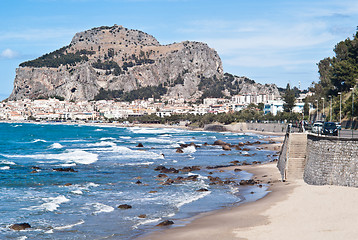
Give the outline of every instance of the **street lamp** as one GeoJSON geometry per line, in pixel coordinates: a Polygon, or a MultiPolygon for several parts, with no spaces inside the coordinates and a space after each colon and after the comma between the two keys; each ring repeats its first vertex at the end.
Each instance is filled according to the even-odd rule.
{"type": "Polygon", "coordinates": [[[350,88],[350,89],[352,92],[352,108],[351,117],[351,121],[352,135],[352,139],[353,137],[353,117],[354,103],[354,90],[353,92],[354,88],[350,88]]]}
{"type": "Polygon", "coordinates": [[[337,93],[340,95],[340,117],[339,121],[341,124],[341,108],[342,102],[341,99],[342,101],[341,95],[342,97],[342,93],[340,92],[337,93]]]}
{"type": "Polygon", "coordinates": [[[324,97],[321,98],[323,102],[322,116],[322,119],[325,123],[325,121],[324,117],[325,119],[324,111],[324,97]]]}
{"type": "Polygon", "coordinates": [[[318,110],[319,112],[318,100],[314,100],[317,102],[317,106],[316,117],[316,121],[318,121],[318,110]]]}
{"type": "Polygon", "coordinates": [[[329,95],[330,101],[330,110],[329,108],[330,114],[330,122],[332,122],[332,97],[333,96],[329,95]]]}

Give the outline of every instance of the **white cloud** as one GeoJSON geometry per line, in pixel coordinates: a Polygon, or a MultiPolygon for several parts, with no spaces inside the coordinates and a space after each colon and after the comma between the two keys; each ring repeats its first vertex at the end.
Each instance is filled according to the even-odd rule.
{"type": "Polygon", "coordinates": [[[10,59],[16,58],[16,57],[20,55],[15,51],[8,48],[2,51],[0,56],[3,58],[10,59]]]}

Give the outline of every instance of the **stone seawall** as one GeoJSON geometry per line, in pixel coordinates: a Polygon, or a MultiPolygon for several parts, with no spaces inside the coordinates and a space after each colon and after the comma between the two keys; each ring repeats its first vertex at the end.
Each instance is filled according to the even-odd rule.
{"type": "Polygon", "coordinates": [[[226,128],[230,131],[248,131],[246,130],[252,131],[267,132],[280,133],[284,133],[286,132],[287,124],[279,123],[248,123],[245,122],[241,123],[237,123],[229,125],[225,125],[226,128]]]}
{"type": "Polygon", "coordinates": [[[335,137],[325,137],[312,135],[308,135],[307,150],[307,161],[304,172],[304,181],[309,184],[318,185],[336,185],[358,187],[358,139],[347,139],[335,137]]]}

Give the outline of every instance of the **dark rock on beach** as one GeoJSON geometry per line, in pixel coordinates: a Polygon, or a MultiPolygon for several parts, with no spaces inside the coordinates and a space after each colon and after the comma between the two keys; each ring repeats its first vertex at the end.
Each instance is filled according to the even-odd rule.
{"type": "Polygon", "coordinates": [[[166,220],[156,225],[157,226],[167,226],[175,224],[174,223],[174,222],[170,220],[166,220]]]}
{"type": "Polygon", "coordinates": [[[10,226],[10,229],[18,231],[28,229],[26,228],[31,228],[30,224],[26,223],[22,223],[18,224],[14,224],[10,226]]]}
{"type": "Polygon", "coordinates": [[[144,147],[142,143],[137,143],[139,144],[135,147],[144,147]]]}

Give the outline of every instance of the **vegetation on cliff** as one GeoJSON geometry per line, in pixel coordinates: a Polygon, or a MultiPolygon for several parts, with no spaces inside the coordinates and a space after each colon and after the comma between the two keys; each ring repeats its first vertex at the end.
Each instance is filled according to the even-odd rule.
{"type": "Polygon", "coordinates": [[[129,102],[138,99],[143,99],[154,98],[158,99],[167,92],[167,88],[166,88],[161,85],[157,85],[159,86],[152,86],[142,87],[138,89],[127,92],[123,92],[123,90],[106,90],[102,88],[100,89],[99,93],[95,96],[94,100],[106,100],[115,99],[129,102]]]}
{"type": "Polygon", "coordinates": [[[62,65],[68,65],[73,66],[77,63],[83,61],[88,61],[88,56],[86,55],[90,55],[94,54],[94,52],[83,49],[74,53],[69,53],[67,52],[68,48],[68,46],[62,48],[42,56],[33,60],[27,61],[20,64],[20,67],[35,67],[39,68],[44,67],[58,68],[62,65]]]}

